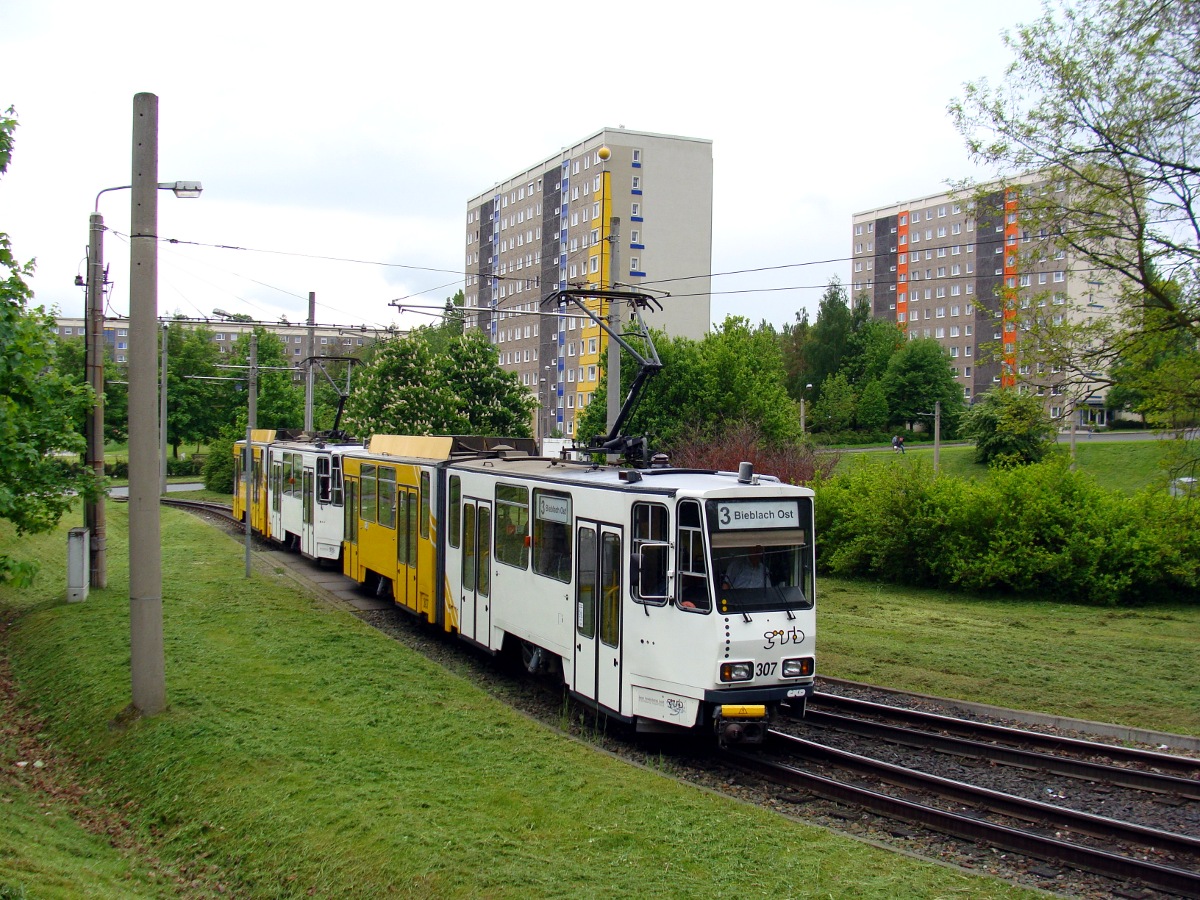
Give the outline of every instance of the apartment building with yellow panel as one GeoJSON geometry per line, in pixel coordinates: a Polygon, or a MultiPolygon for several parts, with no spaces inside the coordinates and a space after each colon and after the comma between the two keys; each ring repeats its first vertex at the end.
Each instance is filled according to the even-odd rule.
{"type": "Polygon", "coordinates": [[[660,294],[663,310],[647,311],[647,324],[672,336],[702,339],[711,323],[712,141],[606,127],[468,200],[465,226],[465,302],[468,324],[490,335],[504,369],[515,372],[540,405],[534,429],[539,438],[557,433],[574,438],[576,415],[590,404],[607,350],[606,334],[575,308],[553,309],[543,303],[556,290],[567,287],[608,289],[614,286],[660,294]]]}

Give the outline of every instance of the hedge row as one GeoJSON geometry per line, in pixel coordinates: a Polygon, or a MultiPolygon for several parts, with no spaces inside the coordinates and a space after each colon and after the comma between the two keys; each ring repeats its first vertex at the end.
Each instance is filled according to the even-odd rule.
{"type": "MultiPolygon", "coordinates": [[[[176,476],[199,477],[203,475],[204,467],[204,456],[193,455],[185,458],[167,457],[167,476],[176,476]]],[[[111,478],[124,479],[129,478],[129,466],[128,461],[119,459],[113,462],[105,464],[105,475],[111,478]]]]}
{"type": "Polygon", "coordinates": [[[984,481],[970,481],[934,475],[928,466],[895,465],[857,468],[817,484],[818,561],[822,570],[839,575],[874,578],[908,584],[980,592],[1005,592],[1048,599],[1109,605],[1168,600],[1200,601],[1200,505],[1146,490],[1132,498],[1102,489],[1086,476],[1069,470],[1066,461],[1056,459],[1033,465],[994,472],[984,481]]]}

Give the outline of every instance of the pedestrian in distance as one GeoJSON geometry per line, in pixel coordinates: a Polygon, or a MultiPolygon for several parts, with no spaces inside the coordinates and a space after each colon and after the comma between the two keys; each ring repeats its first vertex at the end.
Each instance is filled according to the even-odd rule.
{"type": "Polygon", "coordinates": [[[905,452],[905,439],[903,435],[898,437],[898,449],[902,456],[905,452]]]}

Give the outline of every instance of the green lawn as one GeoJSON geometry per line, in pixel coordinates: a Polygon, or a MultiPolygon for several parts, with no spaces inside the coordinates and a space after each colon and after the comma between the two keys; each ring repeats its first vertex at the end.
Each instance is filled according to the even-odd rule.
{"type": "MultiPolygon", "coordinates": [[[[67,807],[29,792],[29,769],[5,765],[0,797],[28,823],[24,838],[0,846],[0,896],[83,896],[178,895],[184,874],[211,867],[210,882],[223,879],[232,896],[592,897],[600,885],[611,896],[928,897],[1030,897],[1004,884],[912,860],[724,798],[602,755],[526,719],[466,681],[271,573],[242,578],[242,546],[185,513],[164,509],[164,627],[170,709],[152,720],[114,727],[130,697],[126,506],[112,503],[109,515],[109,587],[80,604],[64,604],[65,531],[20,541],[0,522],[0,553],[19,548],[44,560],[44,571],[33,590],[0,589],[9,658],[24,700],[44,718],[42,742],[76,757],[94,802],[117,807],[150,852],[130,858],[108,848],[66,818],[67,807]]],[[[0,734],[6,763],[22,751],[0,734]]]]}
{"type": "MultiPolygon", "coordinates": [[[[1169,451],[1169,442],[1153,440],[1141,441],[1106,441],[1098,435],[1090,438],[1086,434],[1076,437],[1076,463],[1079,470],[1090,475],[1103,487],[1129,494],[1146,487],[1165,487],[1168,476],[1163,466],[1169,451]]],[[[890,450],[842,453],[839,466],[880,465],[900,458],[911,464],[932,465],[934,452],[931,444],[917,444],[909,447],[902,458],[890,450]]],[[[974,445],[942,446],[939,453],[940,471],[947,475],[975,480],[988,477],[987,467],[974,461],[974,445]]],[[[1058,453],[1069,454],[1069,448],[1065,440],[1057,448],[1058,453]]]]}
{"type": "Polygon", "coordinates": [[[978,599],[974,597],[824,577],[818,585],[818,672],[822,674],[912,691],[1021,709],[1185,734],[1200,734],[1200,604],[1134,609],[1100,609],[1033,600],[978,599]]]}

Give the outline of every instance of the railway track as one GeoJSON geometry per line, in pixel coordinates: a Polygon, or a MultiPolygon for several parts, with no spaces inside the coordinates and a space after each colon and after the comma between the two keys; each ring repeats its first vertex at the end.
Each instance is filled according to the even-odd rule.
{"type": "Polygon", "coordinates": [[[907,746],[931,749],[966,757],[1136,790],[1149,791],[1186,800],[1200,801],[1200,760],[1140,749],[1052,735],[896,707],[818,692],[813,697],[804,717],[806,724],[846,731],[907,746]],[[881,719],[904,722],[905,726],[892,725],[881,719]]]}
{"type": "MultiPolygon", "coordinates": [[[[837,748],[818,741],[773,731],[765,754],[727,750],[723,757],[734,767],[775,784],[948,835],[1179,896],[1200,897],[1200,837],[1121,820],[1012,794],[837,748]]],[[[871,703],[819,693],[803,719],[806,732],[848,732],[866,739],[981,760],[986,767],[1017,766],[1033,777],[1056,775],[1147,793],[1174,806],[1195,803],[1200,796],[1200,760],[1041,734],[871,703]],[[824,705],[874,717],[907,720],[905,727],[823,710],[824,705]],[[1121,766],[1083,757],[1118,756],[1121,766]],[[1068,756],[1047,752],[1048,741],[1068,756]],[[1155,771],[1168,763],[1174,773],[1155,771]],[[984,742],[993,741],[1002,735],[1006,744],[984,742]]]]}
{"type": "Polygon", "coordinates": [[[231,506],[210,501],[204,501],[164,497],[160,497],[160,504],[204,513],[223,519],[226,523],[244,532],[244,524],[242,520],[234,517],[231,506]]]}

